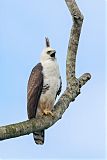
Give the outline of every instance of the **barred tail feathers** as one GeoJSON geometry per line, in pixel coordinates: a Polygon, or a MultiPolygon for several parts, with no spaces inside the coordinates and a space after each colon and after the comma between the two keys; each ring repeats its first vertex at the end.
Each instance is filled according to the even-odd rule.
{"type": "Polygon", "coordinates": [[[33,133],[33,137],[36,144],[38,144],[43,145],[44,143],[44,141],[45,133],[43,129],[42,131],[36,132],[33,133]]]}

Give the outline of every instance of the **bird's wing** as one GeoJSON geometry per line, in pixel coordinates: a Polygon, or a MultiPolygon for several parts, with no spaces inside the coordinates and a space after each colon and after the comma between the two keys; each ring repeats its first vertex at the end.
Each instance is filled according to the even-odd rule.
{"type": "Polygon", "coordinates": [[[59,84],[60,82],[58,90],[56,94],[56,98],[58,94],[59,95],[61,92],[62,87],[62,83],[61,76],[59,78],[59,84]]]}
{"type": "Polygon", "coordinates": [[[38,104],[40,96],[42,91],[43,85],[43,76],[42,72],[43,68],[41,64],[42,63],[39,63],[33,68],[28,81],[27,92],[27,107],[28,117],[29,119],[34,118],[35,118],[38,104]]]}

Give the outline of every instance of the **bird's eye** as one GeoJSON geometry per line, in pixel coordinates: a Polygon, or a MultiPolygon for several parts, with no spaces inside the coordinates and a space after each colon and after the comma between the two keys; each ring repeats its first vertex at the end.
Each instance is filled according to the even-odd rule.
{"type": "Polygon", "coordinates": [[[47,51],[47,54],[50,54],[51,52],[52,51],[47,51]]]}

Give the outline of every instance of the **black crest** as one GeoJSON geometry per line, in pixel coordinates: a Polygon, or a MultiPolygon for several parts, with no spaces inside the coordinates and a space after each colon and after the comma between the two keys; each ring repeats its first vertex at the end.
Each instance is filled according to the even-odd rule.
{"type": "Polygon", "coordinates": [[[45,37],[46,43],[46,47],[50,47],[50,43],[48,37],[45,37]]]}

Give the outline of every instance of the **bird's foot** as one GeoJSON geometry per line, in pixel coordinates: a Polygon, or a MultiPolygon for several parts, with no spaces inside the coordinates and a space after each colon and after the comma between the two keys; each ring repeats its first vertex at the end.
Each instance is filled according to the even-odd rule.
{"type": "Polygon", "coordinates": [[[46,115],[50,115],[49,114],[53,117],[54,115],[51,110],[46,109],[42,112],[46,115]]]}

